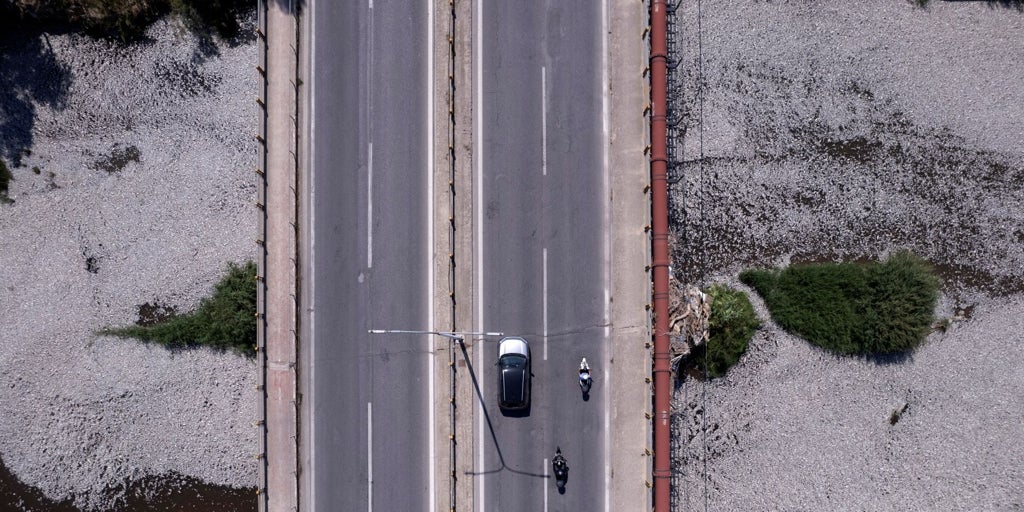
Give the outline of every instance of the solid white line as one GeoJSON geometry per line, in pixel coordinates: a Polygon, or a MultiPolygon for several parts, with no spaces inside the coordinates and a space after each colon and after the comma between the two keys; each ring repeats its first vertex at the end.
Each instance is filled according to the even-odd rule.
{"type": "MultiPolygon", "coordinates": [[[[602,182],[602,193],[605,198],[609,198],[610,174],[609,154],[610,134],[609,89],[608,37],[608,0],[602,3],[602,93],[602,159],[603,163],[602,182]]],[[[606,272],[604,278],[604,286],[605,298],[604,302],[605,330],[605,337],[610,336],[610,290],[612,253],[610,236],[611,222],[610,201],[606,199],[603,203],[604,230],[603,231],[606,272]]]]}
{"type": "Polygon", "coordinates": [[[372,419],[372,402],[367,402],[367,472],[368,494],[368,498],[367,502],[368,506],[368,512],[372,512],[373,508],[373,468],[372,463],[373,459],[372,452],[372,436],[373,432],[372,419]]]}
{"type": "Polygon", "coordinates": [[[543,261],[542,268],[542,290],[543,298],[542,296],[543,352],[543,360],[547,361],[548,355],[548,267],[547,248],[545,247],[542,252],[542,257],[543,261]]]}
{"type": "MultiPolygon", "coordinates": [[[[434,220],[434,162],[433,155],[434,147],[433,118],[434,100],[433,91],[434,69],[433,47],[434,39],[434,0],[426,0],[428,16],[428,33],[426,49],[427,57],[427,74],[425,88],[427,95],[427,107],[426,124],[427,142],[425,159],[427,163],[427,213],[428,247],[426,260],[428,281],[426,293],[428,331],[435,331],[433,294],[435,283],[433,259],[435,243],[434,220]]],[[[427,512],[434,510],[436,497],[435,464],[436,451],[435,434],[435,395],[433,335],[426,335],[427,346],[428,402],[428,462],[429,500],[426,506],[427,512]]]]}
{"type": "MultiPolygon", "coordinates": [[[[609,110],[609,87],[608,38],[608,4],[609,0],[605,0],[601,5],[602,24],[601,29],[602,79],[601,83],[602,95],[602,156],[603,160],[602,187],[603,197],[609,198],[610,167],[609,162],[610,127],[609,110]]],[[[611,332],[610,291],[612,256],[610,235],[611,223],[610,201],[606,199],[603,203],[604,245],[606,271],[604,278],[604,346],[608,348],[611,332]]],[[[605,459],[604,512],[610,512],[610,496],[612,469],[608,459],[611,448],[610,419],[610,384],[611,372],[606,372],[603,384],[604,404],[604,455],[605,459]]],[[[606,368],[610,367],[607,356],[604,362],[606,368]]]]}
{"type": "Polygon", "coordinates": [[[542,66],[542,82],[541,86],[542,92],[542,175],[546,176],[547,165],[547,125],[546,121],[547,105],[546,72],[546,67],[542,66]]]}
{"type": "Polygon", "coordinates": [[[367,269],[372,268],[373,244],[372,245],[373,233],[373,168],[373,145],[371,141],[368,145],[368,170],[367,193],[368,202],[367,221],[367,269]]]}
{"type": "Polygon", "coordinates": [[[548,459],[545,457],[543,460],[543,466],[542,470],[545,477],[542,481],[544,488],[544,512],[548,512],[549,491],[549,487],[547,479],[548,475],[548,459]]]}
{"type": "MultiPolygon", "coordinates": [[[[603,421],[604,437],[603,441],[604,447],[605,486],[604,499],[605,505],[604,509],[606,512],[610,511],[610,492],[613,467],[608,460],[611,448],[610,416],[611,406],[610,390],[611,370],[604,373],[602,385],[604,408],[603,421]]],[[[607,357],[603,360],[605,367],[610,369],[610,363],[607,357]]]]}
{"type": "MultiPolygon", "coordinates": [[[[483,144],[482,69],[483,54],[482,49],[482,0],[475,0],[473,18],[475,23],[473,56],[475,60],[474,83],[475,106],[474,111],[475,134],[474,149],[474,179],[476,204],[474,210],[474,223],[476,227],[475,241],[476,255],[474,266],[475,279],[477,284],[477,294],[475,298],[477,309],[477,332],[483,332],[484,313],[483,302],[484,295],[483,282],[483,221],[482,164],[484,152],[483,144]]],[[[483,406],[475,400],[478,427],[476,436],[477,472],[483,472],[485,462],[483,440],[485,433],[483,406]]],[[[485,512],[485,489],[486,475],[481,475],[473,481],[478,482],[478,492],[474,493],[477,500],[476,512],[485,512]]],[[[477,343],[477,368],[484,368],[482,343],[477,343]]],[[[480,392],[483,396],[485,379],[479,379],[480,392]]]]}
{"type": "Polygon", "coordinates": [[[310,246],[309,251],[309,304],[308,308],[310,317],[308,346],[309,356],[309,364],[306,370],[309,376],[309,385],[305,392],[309,395],[307,408],[309,416],[309,485],[309,498],[310,510],[316,510],[315,461],[316,446],[315,397],[315,346],[315,315],[316,305],[315,284],[316,262],[315,225],[315,182],[315,132],[316,110],[314,106],[315,102],[316,76],[315,9],[313,4],[316,0],[311,0],[309,22],[310,69],[309,74],[309,146],[309,198],[310,204],[307,210],[309,217],[308,221],[310,246]]]}

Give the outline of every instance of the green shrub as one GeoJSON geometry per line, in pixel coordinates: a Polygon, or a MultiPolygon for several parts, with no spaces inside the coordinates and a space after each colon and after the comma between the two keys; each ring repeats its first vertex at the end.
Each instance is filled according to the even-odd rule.
{"type": "Polygon", "coordinates": [[[182,315],[170,314],[158,322],[148,325],[136,325],[127,327],[103,329],[100,334],[134,338],[150,342],[156,342],[171,348],[188,348],[200,346],[207,346],[220,350],[232,349],[250,356],[256,341],[256,302],[257,288],[255,263],[251,261],[243,265],[229,264],[227,273],[215,287],[213,296],[203,299],[195,312],[182,315]]]}
{"type": "Polygon", "coordinates": [[[764,299],[774,319],[785,329],[829,350],[842,354],[892,354],[905,352],[918,346],[927,335],[933,322],[933,314],[938,295],[938,279],[924,261],[908,252],[897,252],[881,263],[808,264],[792,266],[780,271],[756,269],[744,271],[740,276],[741,281],[755,289],[764,299]]]}
{"type": "Polygon", "coordinates": [[[696,348],[693,356],[699,368],[711,378],[716,378],[724,375],[736,363],[746,350],[749,342],[760,323],[749,300],[744,292],[715,284],[707,292],[712,298],[710,309],[709,328],[709,342],[696,348]]]}

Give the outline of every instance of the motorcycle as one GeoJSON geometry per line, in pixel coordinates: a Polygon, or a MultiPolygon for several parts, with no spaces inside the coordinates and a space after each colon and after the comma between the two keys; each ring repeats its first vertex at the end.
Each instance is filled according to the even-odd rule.
{"type": "Polygon", "coordinates": [[[560,446],[556,450],[556,454],[552,460],[552,463],[556,486],[560,489],[564,488],[567,482],[569,469],[565,457],[561,454],[560,446]]]}
{"type": "Polygon", "coordinates": [[[592,379],[589,366],[585,357],[584,357],[580,363],[579,374],[579,385],[582,391],[585,395],[589,393],[592,383],[592,379]]]}

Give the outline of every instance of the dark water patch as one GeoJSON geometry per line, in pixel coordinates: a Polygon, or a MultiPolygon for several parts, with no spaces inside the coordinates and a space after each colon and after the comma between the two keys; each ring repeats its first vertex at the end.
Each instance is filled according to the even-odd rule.
{"type": "MultiPolygon", "coordinates": [[[[954,307],[952,320],[957,321],[967,321],[972,319],[977,305],[976,303],[968,303],[964,304],[958,303],[954,307]]],[[[946,330],[943,327],[943,332],[946,330]]]]}
{"type": "MultiPolygon", "coordinates": [[[[940,263],[928,262],[929,265],[940,278],[942,282],[944,291],[956,295],[964,289],[979,290],[998,296],[1007,296],[1012,294],[1024,292],[1024,279],[1016,277],[998,276],[986,271],[970,265],[950,263],[940,263]]],[[[879,261],[879,257],[875,255],[859,254],[861,255],[844,254],[832,251],[806,252],[793,254],[790,259],[791,265],[847,262],[858,263],[869,263],[879,261]]]]}
{"type": "Polygon", "coordinates": [[[2,457],[0,457],[0,511],[8,512],[80,512],[67,500],[58,502],[48,499],[38,488],[22,483],[3,463],[2,457]]]}
{"type": "Polygon", "coordinates": [[[187,512],[244,512],[257,510],[258,500],[255,487],[240,488],[210,484],[172,472],[158,477],[148,477],[112,489],[107,493],[111,500],[111,510],[115,512],[126,512],[143,510],[187,512]]]}
{"type": "Polygon", "coordinates": [[[995,296],[1007,296],[1024,292],[1024,276],[999,276],[970,265],[954,263],[932,263],[933,267],[945,284],[946,291],[957,292],[963,289],[971,289],[982,290],[995,296]]]}
{"type": "Polygon", "coordinates": [[[793,197],[795,203],[804,207],[812,209],[821,207],[826,204],[827,197],[825,192],[819,189],[809,188],[803,188],[795,191],[793,197]]]}
{"type": "Polygon", "coordinates": [[[183,97],[194,97],[210,95],[222,80],[220,76],[205,72],[197,62],[186,62],[175,60],[159,61],[154,64],[155,75],[168,85],[170,89],[177,91],[183,97]]]}
{"type": "MultiPolygon", "coordinates": [[[[774,245],[761,241],[738,236],[743,234],[733,230],[731,237],[723,230],[715,231],[715,236],[722,236],[710,244],[699,244],[692,241],[672,244],[673,276],[684,283],[700,283],[709,275],[728,267],[739,265],[745,268],[771,266],[784,252],[779,244],[774,245]]],[[[686,240],[680,237],[680,241],[686,240]]]]}
{"type": "Polygon", "coordinates": [[[140,162],[141,153],[137,146],[132,145],[125,147],[121,147],[116,144],[111,150],[109,155],[103,156],[92,164],[93,169],[102,170],[110,174],[120,172],[132,162],[136,163],[140,162]]]}
{"type": "MultiPolygon", "coordinates": [[[[109,502],[104,510],[115,512],[156,511],[193,512],[248,512],[257,510],[258,500],[255,487],[240,488],[210,484],[172,472],[165,475],[148,477],[112,487],[105,494],[109,502]]],[[[0,457],[0,512],[83,512],[74,506],[70,499],[59,501],[49,499],[38,488],[22,483],[5,465],[0,457]]]]}
{"type": "Polygon", "coordinates": [[[136,325],[148,327],[161,323],[175,317],[178,313],[176,307],[160,303],[155,301],[151,303],[148,302],[138,306],[138,318],[136,325]]]}
{"type": "Polygon", "coordinates": [[[874,100],[874,94],[867,85],[853,79],[847,86],[844,92],[860,97],[866,100],[874,100]]]}
{"type": "Polygon", "coordinates": [[[826,252],[814,252],[796,253],[791,256],[790,261],[790,265],[833,263],[857,263],[862,264],[878,262],[879,258],[875,255],[860,254],[856,255],[843,254],[836,252],[824,251],[826,252]]]}
{"type": "MultiPolygon", "coordinates": [[[[1017,293],[1024,292],[1024,279],[1012,277],[998,276],[973,266],[964,264],[927,262],[942,282],[944,291],[954,294],[964,289],[981,290],[997,296],[1005,296],[1017,293]]],[[[833,251],[803,252],[794,253],[790,259],[790,265],[830,263],[843,263],[848,262],[865,264],[879,261],[878,255],[860,254],[846,254],[833,251]]]]}
{"type": "MultiPolygon", "coordinates": [[[[720,77],[707,86],[726,97],[723,112],[741,133],[737,144],[744,156],[692,159],[683,164],[681,180],[671,186],[670,219],[674,275],[687,282],[698,282],[716,273],[743,265],[761,267],[777,264],[780,255],[792,255],[791,261],[848,261],[875,256],[893,247],[906,247],[936,265],[945,292],[955,298],[979,292],[997,297],[1024,291],[1018,247],[1024,242],[1024,228],[1017,222],[1024,161],[1019,152],[983,148],[947,126],[917,125],[895,98],[873,92],[874,84],[856,58],[840,66],[811,57],[797,69],[769,61],[737,59],[719,63],[720,77]]],[[[687,74],[682,89],[695,91],[701,84],[687,74]]],[[[680,108],[694,107],[687,97],[670,99],[680,108]]],[[[679,147],[685,146],[687,130],[680,130],[679,147]]],[[[690,118],[688,127],[693,134],[695,118],[690,118]]]]}
{"type": "Polygon", "coordinates": [[[689,356],[681,360],[677,368],[676,379],[680,382],[688,380],[705,381],[705,373],[694,353],[691,353],[689,356]]]}
{"type": "Polygon", "coordinates": [[[819,140],[814,144],[820,152],[833,158],[840,160],[852,161],[860,163],[869,163],[875,161],[883,151],[884,147],[882,143],[858,136],[846,139],[842,139],[836,140],[829,138],[819,140]]]}
{"type": "MultiPolygon", "coordinates": [[[[1024,0],[984,0],[985,4],[991,9],[1000,8],[1016,10],[1018,12],[1024,13],[1024,0]]],[[[929,4],[931,0],[914,0],[914,1],[918,7],[924,8],[929,4]]],[[[950,2],[962,3],[969,2],[976,2],[980,0],[944,0],[950,2]]]]}

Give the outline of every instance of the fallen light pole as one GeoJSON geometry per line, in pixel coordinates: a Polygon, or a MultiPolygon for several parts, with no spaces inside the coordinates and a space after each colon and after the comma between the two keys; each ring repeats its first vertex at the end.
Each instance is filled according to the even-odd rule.
{"type": "MultiPolygon", "coordinates": [[[[452,488],[452,499],[454,504],[456,445],[455,413],[456,409],[456,377],[455,350],[449,347],[449,367],[451,372],[449,406],[450,422],[449,449],[450,465],[449,472],[452,488]]],[[[466,336],[504,336],[502,332],[450,332],[415,330],[402,330],[370,329],[369,334],[424,334],[440,336],[458,344],[468,365],[469,363],[464,340],[466,336]]],[[[453,505],[451,510],[455,510],[453,505]]],[[[472,367],[470,371],[472,376],[472,367]]]]}
{"type": "Polygon", "coordinates": [[[392,330],[372,329],[368,331],[371,334],[428,334],[441,336],[455,341],[463,345],[465,336],[503,336],[502,332],[443,332],[435,331],[413,330],[392,330]]]}

